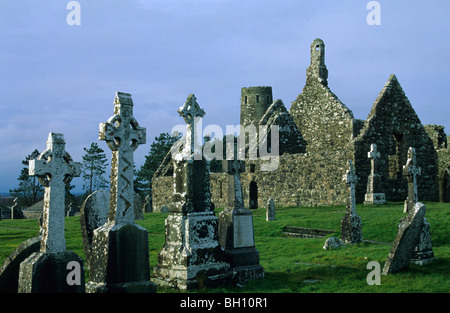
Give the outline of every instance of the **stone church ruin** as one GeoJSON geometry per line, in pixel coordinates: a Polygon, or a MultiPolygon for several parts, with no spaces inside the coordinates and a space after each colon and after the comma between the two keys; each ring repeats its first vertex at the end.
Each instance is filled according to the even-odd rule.
{"type": "MultiPolygon", "coordinates": [[[[350,109],[331,91],[328,81],[328,71],[325,61],[325,43],[320,39],[315,39],[311,45],[311,62],[306,71],[306,82],[301,92],[288,110],[281,99],[274,99],[271,86],[246,87],[241,89],[240,116],[241,128],[253,124],[257,129],[262,125],[279,125],[279,167],[273,171],[264,171],[261,167],[261,158],[246,160],[246,171],[240,174],[245,206],[252,209],[265,206],[270,197],[280,206],[301,206],[346,205],[349,194],[347,186],[341,175],[346,171],[349,160],[353,162],[357,174],[360,179],[356,187],[355,194],[357,203],[364,203],[370,176],[372,172],[371,159],[367,157],[373,143],[378,148],[377,173],[380,177],[377,193],[384,194],[387,201],[404,201],[407,196],[407,179],[403,171],[409,147],[415,147],[418,165],[422,168],[418,193],[419,201],[450,201],[450,151],[447,145],[447,137],[441,125],[423,125],[394,74],[390,75],[371,108],[366,120],[356,119],[350,109]]],[[[173,171],[169,153],[153,177],[153,211],[160,211],[163,206],[169,207],[173,171]]],[[[210,173],[212,201],[216,207],[227,207],[227,173],[210,173]]]]}

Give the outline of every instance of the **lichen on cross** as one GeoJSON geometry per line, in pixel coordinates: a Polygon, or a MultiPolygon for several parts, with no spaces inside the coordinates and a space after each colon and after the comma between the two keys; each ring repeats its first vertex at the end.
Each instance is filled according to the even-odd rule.
{"type": "Polygon", "coordinates": [[[201,146],[198,142],[197,129],[197,124],[199,123],[200,119],[204,117],[206,111],[202,110],[196,100],[197,99],[194,94],[190,94],[187,99],[183,106],[179,108],[177,112],[181,115],[187,124],[185,140],[186,140],[182,154],[185,159],[192,159],[201,160],[202,158],[201,146]]]}
{"type": "Polygon", "coordinates": [[[133,181],[134,177],[133,162],[133,153],[139,145],[146,143],[146,128],[140,127],[133,115],[133,102],[130,94],[127,93],[117,92],[114,102],[114,115],[108,119],[107,123],[100,123],[99,128],[99,140],[105,140],[108,146],[112,151],[111,171],[110,204],[108,219],[108,223],[117,224],[121,223],[130,224],[134,223],[134,194],[133,181]]]}
{"type": "Polygon", "coordinates": [[[356,214],[356,205],[355,186],[359,179],[354,170],[353,164],[351,160],[349,160],[349,170],[347,170],[345,175],[344,176],[344,180],[346,184],[350,186],[350,192],[351,206],[350,211],[351,209],[351,214],[356,214]]]}
{"type": "Polygon", "coordinates": [[[65,197],[65,186],[70,183],[73,177],[78,177],[81,173],[81,163],[73,161],[71,157],[65,150],[65,142],[63,134],[57,133],[50,133],[47,140],[47,149],[39,155],[37,159],[29,161],[29,175],[36,176],[45,188],[44,198],[43,217],[41,247],[39,251],[53,253],[66,251],[66,245],[64,235],[65,197]]]}

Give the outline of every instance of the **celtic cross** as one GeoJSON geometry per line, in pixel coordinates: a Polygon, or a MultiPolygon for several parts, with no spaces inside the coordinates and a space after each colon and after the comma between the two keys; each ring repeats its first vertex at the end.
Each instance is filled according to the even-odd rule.
{"type": "Polygon", "coordinates": [[[99,128],[99,140],[105,140],[108,146],[112,151],[110,194],[110,205],[108,217],[108,223],[113,223],[117,224],[121,223],[128,224],[134,223],[134,209],[133,154],[139,145],[146,143],[146,129],[141,127],[133,116],[133,102],[130,94],[127,93],[117,92],[114,102],[114,115],[108,119],[107,123],[100,123],[99,128]]]}
{"type": "Polygon", "coordinates": [[[36,176],[45,188],[44,198],[43,217],[41,246],[40,251],[49,253],[66,251],[66,244],[64,236],[65,196],[65,185],[70,183],[73,177],[78,177],[81,173],[81,163],[73,161],[71,157],[65,150],[65,142],[63,134],[57,133],[50,133],[47,142],[47,148],[37,159],[29,161],[29,175],[36,176]]]}

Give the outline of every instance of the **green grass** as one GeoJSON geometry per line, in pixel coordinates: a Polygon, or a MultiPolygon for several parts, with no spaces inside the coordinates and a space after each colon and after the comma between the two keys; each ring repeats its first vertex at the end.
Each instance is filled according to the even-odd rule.
{"type": "MultiPolygon", "coordinates": [[[[357,212],[362,217],[363,235],[364,239],[380,242],[379,244],[365,242],[347,246],[334,250],[322,250],[325,239],[284,238],[282,231],[284,226],[296,226],[335,230],[335,233],[328,236],[340,236],[340,221],[345,211],[345,206],[336,206],[313,208],[277,208],[275,221],[265,222],[265,208],[253,211],[256,248],[260,251],[260,263],[265,269],[265,279],[249,281],[245,287],[224,287],[212,289],[203,289],[202,292],[225,292],[256,293],[260,292],[293,293],[323,292],[328,293],[380,292],[395,293],[450,293],[450,237],[449,232],[450,204],[436,203],[426,203],[427,208],[426,217],[431,227],[432,244],[436,260],[424,266],[411,265],[408,271],[381,276],[381,285],[367,285],[366,278],[369,272],[366,268],[368,261],[379,261],[382,269],[392,245],[382,242],[393,243],[399,219],[404,216],[402,203],[390,203],[384,206],[357,206],[357,212]]],[[[1,220],[0,225],[0,264],[11,254],[19,244],[29,238],[38,235],[38,220],[1,220]]],[[[149,230],[149,254],[151,271],[157,264],[157,256],[164,243],[164,222],[168,214],[160,213],[146,213],[143,220],[136,222],[149,230]]],[[[84,254],[79,219],[78,217],[68,217],[65,224],[67,249],[73,251],[84,258],[84,254]]],[[[178,292],[174,290],[159,289],[160,292],[178,292]]]]}

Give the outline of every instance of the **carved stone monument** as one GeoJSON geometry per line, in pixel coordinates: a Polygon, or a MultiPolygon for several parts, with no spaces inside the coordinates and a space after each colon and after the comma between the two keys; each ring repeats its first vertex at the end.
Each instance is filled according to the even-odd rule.
{"type": "MultiPolygon", "coordinates": [[[[417,176],[421,176],[421,168],[417,166],[416,152],[414,147],[410,147],[408,151],[408,159],[406,165],[403,167],[404,173],[407,177],[408,183],[408,197],[405,202],[404,213],[410,212],[410,208],[414,207],[417,202],[418,204],[418,195],[417,176]]],[[[411,262],[422,265],[434,260],[434,254],[432,249],[431,238],[430,225],[424,216],[423,226],[421,230],[419,240],[414,250],[411,262]]]]}
{"type": "Polygon", "coordinates": [[[112,152],[109,210],[107,221],[104,225],[94,230],[92,244],[90,266],[90,280],[86,287],[87,292],[109,293],[126,292],[140,293],[156,292],[156,285],[150,281],[149,266],[148,233],[146,229],[136,224],[134,218],[133,159],[133,154],[139,145],[146,143],[146,129],[141,127],[133,116],[133,102],[130,94],[117,92],[114,102],[114,115],[105,123],[101,123],[99,127],[99,140],[105,140],[112,152]]]}
{"type": "Polygon", "coordinates": [[[365,199],[364,204],[368,205],[381,204],[386,204],[385,195],[382,191],[381,177],[378,173],[378,160],[381,154],[377,150],[377,144],[371,144],[371,150],[368,152],[368,156],[371,160],[371,172],[368,178],[367,187],[367,192],[365,195],[365,199]]]}
{"type": "Polygon", "coordinates": [[[407,177],[408,185],[408,196],[406,202],[405,200],[404,213],[409,212],[415,205],[418,201],[417,177],[421,175],[421,167],[417,167],[416,153],[415,148],[411,147],[408,150],[408,157],[407,162],[405,166],[403,166],[403,174],[407,177]]]}
{"type": "Polygon", "coordinates": [[[196,122],[206,114],[199,106],[194,95],[190,94],[185,103],[178,111],[187,123],[187,128],[183,152],[173,156],[173,169],[174,191],[169,209],[170,213],[165,222],[165,244],[158,256],[158,265],[154,270],[154,279],[159,285],[173,287],[184,290],[198,289],[207,286],[221,285],[230,275],[229,264],[224,261],[221,249],[218,240],[218,219],[214,214],[211,201],[210,184],[210,162],[198,153],[195,133],[196,122]]]}
{"type": "Polygon", "coordinates": [[[73,161],[71,157],[65,150],[65,142],[63,134],[55,133],[50,133],[47,142],[47,148],[37,159],[29,161],[29,175],[36,176],[45,187],[44,197],[43,218],[41,230],[41,238],[40,251],[32,254],[21,263],[20,267],[18,293],[77,293],[85,291],[83,261],[78,255],[70,251],[66,251],[66,245],[64,233],[65,209],[65,185],[70,183],[73,177],[78,177],[81,173],[81,163],[73,161]],[[73,261],[78,263],[80,271],[80,284],[68,285],[67,280],[67,265],[73,261]]]}
{"type": "Polygon", "coordinates": [[[359,179],[356,175],[354,170],[352,161],[350,159],[349,164],[350,169],[346,173],[344,177],[345,182],[349,185],[350,189],[350,203],[347,207],[347,211],[341,221],[341,239],[344,243],[348,243],[352,244],[360,242],[363,240],[361,222],[361,218],[356,212],[355,185],[359,179]]]}
{"type": "Polygon", "coordinates": [[[233,282],[239,285],[244,285],[250,279],[257,279],[264,278],[264,269],[259,263],[259,252],[255,247],[252,212],[244,207],[242,191],[240,179],[240,173],[245,171],[245,165],[244,161],[240,161],[236,158],[233,160],[226,160],[222,161],[224,171],[228,173],[228,207],[219,214],[219,241],[224,251],[225,260],[230,264],[233,275],[233,282]]]}

